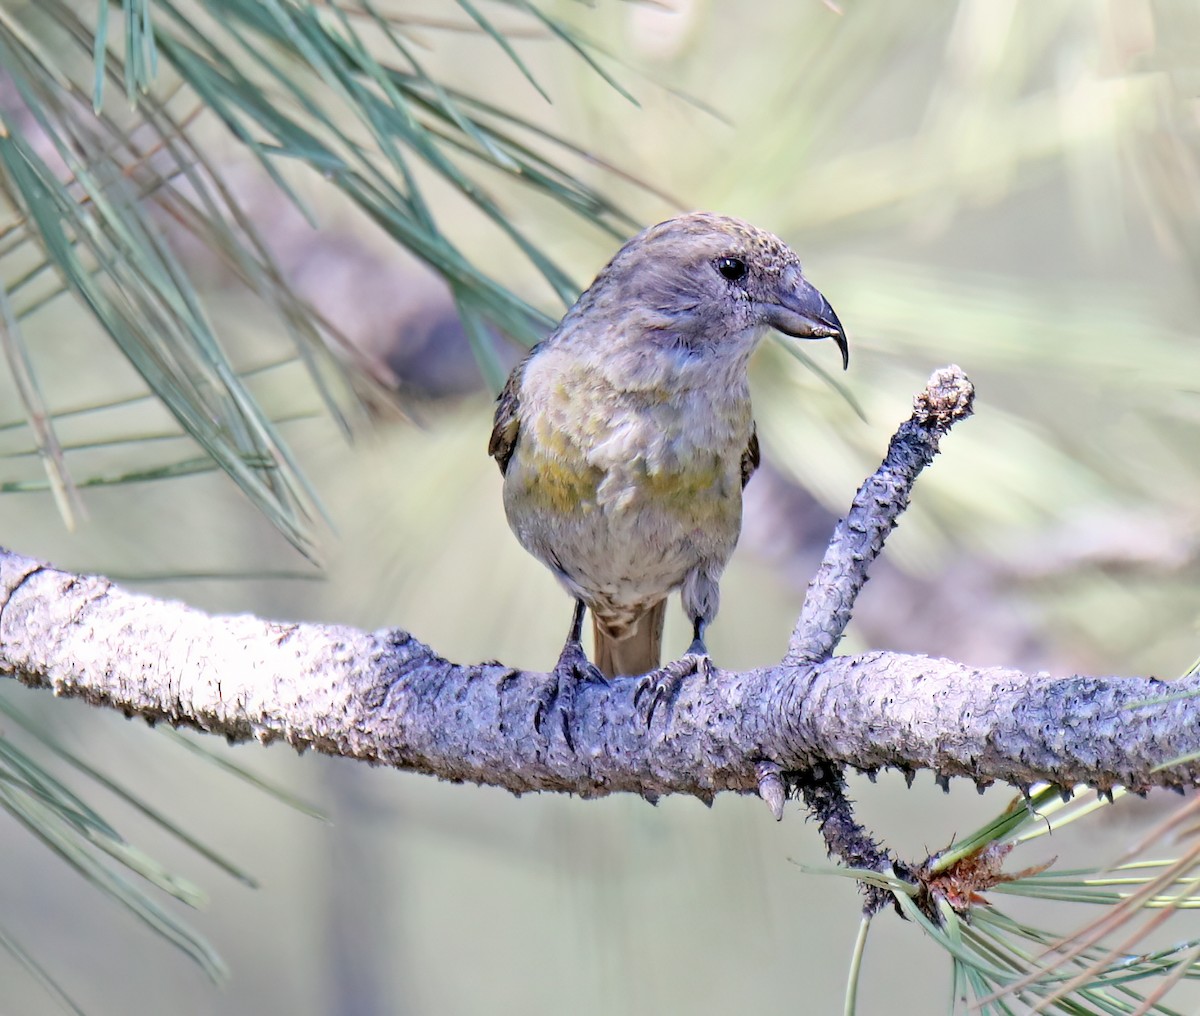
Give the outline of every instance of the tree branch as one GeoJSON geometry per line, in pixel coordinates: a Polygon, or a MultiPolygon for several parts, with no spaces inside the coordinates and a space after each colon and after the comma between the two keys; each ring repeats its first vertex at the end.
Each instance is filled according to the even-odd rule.
{"type": "Polygon", "coordinates": [[[808,591],[785,658],[785,663],[820,662],[830,657],[851,618],[854,602],[867,580],[868,571],[908,503],[914,481],[937,453],[941,439],[955,423],[968,417],[973,409],[974,389],[966,375],[955,364],[934,372],[925,390],[915,397],[913,415],[899,427],[878,470],[861,485],[845,518],[840,521],[808,591]]]}
{"type": "MultiPolygon", "coordinates": [[[[816,819],[830,855],[837,857],[848,867],[878,871],[892,871],[904,875],[908,875],[908,868],[896,860],[854,819],[852,805],[847,797],[842,767],[818,764],[794,777],[794,789],[802,798],[811,815],[816,819]]],[[[875,885],[860,881],[859,885],[864,897],[863,913],[871,917],[894,902],[891,892],[875,885]]]]}
{"type": "Polygon", "coordinates": [[[637,678],[580,687],[570,715],[551,703],[551,678],[494,664],[455,666],[398,628],[368,633],[347,627],[274,623],[249,616],[213,617],[179,603],[129,593],[102,578],[74,575],[0,550],[0,675],[147,718],[218,733],[233,741],[282,739],[295,746],[514,791],[549,790],[596,796],[624,790],[652,798],[678,792],[709,799],[718,791],[758,792],[781,809],[785,774],[827,762],[872,771],[885,766],[1026,786],[1035,781],[1133,787],[1194,785],[1200,777],[1200,760],[1165,769],[1157,768],[1200,747],[1196,705],[1185,698],[1138,706],[1169,691],[1200,693],[1200,678],[1168,685],[1152,679],[1057,678],[886,652],[822,659],[837,641],[869,562],[904,506],[913,480],[954,418],[940,413],[937,391],[953,391],[960,406],[970,385],[955,367],[937,375],[913,417],[898,433],[883,467],[863,486],[814,583],[787,660],[778,666],[688,679],[670,709],[658,708],[651,721],[634,699],[637,678]]]}

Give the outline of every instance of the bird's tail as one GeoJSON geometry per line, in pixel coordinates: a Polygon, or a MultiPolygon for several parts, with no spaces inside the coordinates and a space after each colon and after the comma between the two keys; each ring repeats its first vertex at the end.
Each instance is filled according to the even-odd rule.
{"type": "Polygon", "coordinates": [[[642,675],[659,667],[666,603],[665,598],[650,608],[639,618],[629,634],[624,638],[616,639],[603,628],[593,613],[594,661],[599,670],[608,678],[624,675],[642,675]]]}

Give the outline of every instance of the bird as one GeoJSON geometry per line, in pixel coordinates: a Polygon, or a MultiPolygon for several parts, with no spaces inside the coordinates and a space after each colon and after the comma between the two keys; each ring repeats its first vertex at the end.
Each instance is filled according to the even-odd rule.
{"type": "Polygon", "coordinates": [[[622,246],[546,339],[536,345],[513,369],[496,402],[489,451],[503,475],[503,502],[508,523],[521,545],[552,572],[575,602],[568,638],[553,672],[560,682],[607,681],[625,675],[646,675],[659,668],[666,597],[678,589],[694,638],[685,655],[666,668],[665,680],[674,682],[711,665],[704,635],[719,607],[719,581],[741,533],[743,489],[761,460],[751,405],[746,365],[762,337],[772,328],[797,339],[834,339],[846,369],[849,360],[846,332],[826,298],[805,278],[797,255],[779,237],[734,217],[694,211],[648,227],[622,246]],[[593,620],[595,666],[589,662],[580,642],[585,609],[593,620]]]}

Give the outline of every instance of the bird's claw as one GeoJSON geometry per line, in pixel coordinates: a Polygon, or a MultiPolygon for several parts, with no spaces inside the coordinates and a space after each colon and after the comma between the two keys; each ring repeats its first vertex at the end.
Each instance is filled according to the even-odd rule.
{"type": "Polygon", "coordinates": [[[666,715],[668,720],[684,683],[688,677],[698,674],[707,679],[713,676],[715,669],[704,645],[693,644],[685,655],[646,675],[640,680],[634,694],[634,705],[639,704],[644,697],[649,696],[646,717],[647,729],[652,725],[655,713],[661,703],[666,705],[666,715]]]}
{"type": "Polygon", "coordinates": [[[591,663],[579,642],[568,642],[550,674],[551,679],[538,693],[534,716],[534,727],[540,734],[546,719],[556,711],[561,723],[561,730],[569,749],[574,752],[574,742],[571,733],[571,725],[573,721],[576,693],[581,684],[596,683],[607,686],[609,682],[602,672],[591,663]]]}
{"type": "Polygon", "coordinates": [[[564,648],[555,666],[553,673],[561,684],[564,679],[580,684],[594,683],[606,686],[610,683],[605,676],[595,665],[591,663],[579,642],[569,642],[564,648]]]}

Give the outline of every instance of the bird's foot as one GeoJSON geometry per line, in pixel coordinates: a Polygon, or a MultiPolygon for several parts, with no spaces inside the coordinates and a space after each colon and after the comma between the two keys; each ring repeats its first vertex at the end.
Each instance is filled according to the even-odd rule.
{"type": "Polygon", "coordinates": [[[610,683],[605,676],[588,658],[579,641],[568,641],[561,653],[553,672],[561,683],[564,679],[579,684],[594,683],[606,686],[610,683]]]}
{"type": "Polygon", "coordinates": [[[564,647],[547,683],[538,695],[534,716],[534,727],[540,734],[548,717],[557,713],[564,738],[570,750],[574,752],[574,743],[571,731],[577,690],[582,684],[595,683],[607,686],[609,682],[602,672],[589,661],[579,641],[569,640],[564,647]]]}
{"type": "Polygon", "coordinates": [[[700,674],[707,680],[716,672],[704,642],[697,637],[682,657],[644,676],[639,682],[634,694],[635,705],[647,697],[646,726],[651,726],[655,713],[659,706],[665,704],[668,720],[684,683],[689,676],[700,674]]]}

